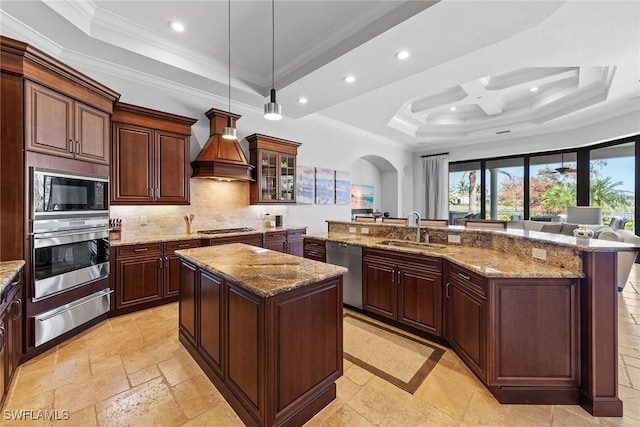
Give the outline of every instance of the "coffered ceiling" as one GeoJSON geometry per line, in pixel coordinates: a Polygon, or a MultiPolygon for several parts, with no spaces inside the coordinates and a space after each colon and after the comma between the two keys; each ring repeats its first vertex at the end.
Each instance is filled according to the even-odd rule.
{"type": "MultiPolygon", "coordinates": [[[[404,144],[414,150],[480,143],[506,137],[526,136],[576,128],[640,110],[640,2],[636,0],[618,1],[459,1],[378,1],[276,0],[275,5],[275,87],[287,121],[314,114],[359,131],[404,144]],[[410,57],[401,61],[393,55],[407,49],[410,57]],[[342,78],[354,74],[356,81],[348,85],[342,78]],[[302,97],[308,100],[305,105],[297,101],[302,97]]],[[[43,0],[21,1],[1,0],[0,4],[1,34],[24,40],[74,66],[82,65],[127,75],[132,79],[175,83],[176,88],[195,90],[212,98],[212,106],[221,107],[228,94],[228,6],[226,1],[124,0],[43,0]],[[181,21],[186,30],[179,34],[169,27],[169,21],[181,21]]],[[[267,0],[231,0],[231,80],[233,101],[260,110],[271,88],[271,2],[267,0]]]]}

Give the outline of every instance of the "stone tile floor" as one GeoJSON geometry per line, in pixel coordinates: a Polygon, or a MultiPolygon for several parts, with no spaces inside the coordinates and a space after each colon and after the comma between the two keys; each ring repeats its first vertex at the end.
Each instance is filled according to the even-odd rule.
{"type": "MultiPolygon", "coordinates": [[[[177,303],[110,319],[24,364],[19,368],[0,418],[0,426],[58,425],[83,426],[242,426],[241,422],[178,341],[176,331],[177,303]],[[31,416],[36,418],[41,410],[67,420],[14,420],[11,416],[14,410],[32,411],[31,416]]],[[[578,406],[500,405],[452,351],[448,351],[413,396],[345,360],[343,377],[338,380],[337,398],[306,425],[311,426],[460,426],[484,425],[493,426],[588,426],[595,425],[640,426],[640,268],[636,265],[629,282],[619,298],[619,395],[624,403],[624,418],[594,418],[578,406]]]]}

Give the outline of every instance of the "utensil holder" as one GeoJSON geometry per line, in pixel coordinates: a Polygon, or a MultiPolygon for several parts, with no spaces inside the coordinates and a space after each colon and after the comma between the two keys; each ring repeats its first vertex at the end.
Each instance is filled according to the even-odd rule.
{"type": "Polygon", "coordinates": [[[191,234],[192,232],[191,228],[191,224],[190,223],[186,223],[186,234],[191,234]]]}

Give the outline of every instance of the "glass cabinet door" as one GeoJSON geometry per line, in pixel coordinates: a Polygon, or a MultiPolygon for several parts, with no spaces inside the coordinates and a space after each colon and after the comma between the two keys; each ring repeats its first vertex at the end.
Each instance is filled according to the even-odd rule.
{"type": "Polygon", "coordinates": [[[280,173],[280,196],[279,200],[284,202],[291,201],[295,201],[295,156],[292,155],[280,154],[280,167],[279,165],[280,173]]]}
{"type": "Polygon", "coordinates": [[[271,200],[276,201],[278,194],[277,180],[278,168],[278,156],[276,152],[261,151],[261,160],[260,164],[261,170],[261,199],[267,201],[271,200]]]}

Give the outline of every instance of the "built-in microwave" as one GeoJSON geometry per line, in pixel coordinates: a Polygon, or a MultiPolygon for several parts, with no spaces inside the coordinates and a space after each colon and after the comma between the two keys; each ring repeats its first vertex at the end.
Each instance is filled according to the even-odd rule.
{"type": "Polygon", "coordinates": [[[67,173],[42,170],[34,168],[32,172],[32,204],[32,220],[54,217],[66,217],[81,214],[89,214],[93,215],[108,214],[109,181],[107,177],[97,177],[74,175],[67,173]]]}

